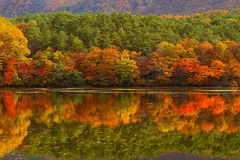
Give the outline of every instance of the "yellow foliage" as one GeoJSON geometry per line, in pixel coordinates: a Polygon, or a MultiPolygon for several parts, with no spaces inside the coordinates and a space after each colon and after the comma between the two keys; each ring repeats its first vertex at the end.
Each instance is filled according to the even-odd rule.
{"type": "Polygon", "coordinates": [[[26,56],[31,53],[30,52],[27,45],[27,40],[24,36],[22,32],[15,26],[2,17],[0,17],[0,57],[1,57],[5,60],[12,57],[16,57],[18,61],[25,61],[27,60],[26,56]]]}
{"type": "Polygon", "coordinates": [[[21,111],[18,113],[16,118],[14,118],[8,115],[5,111],[0,109],[0,118],[1,116],[0,123],[0,136],[1,134],[0,141],[0,157],[2,157],[7,153],[17,148],[22,142],[27,135],[27,128],[29,127],[30,123],[29,117],[31,116],[31,111],[29,110],[25,111],[21,111]]]}
{"type": "Polygon", "coordinates": [[[13,150],[19,146],[27,135],[27,130],[25,130],[25,131],[18,135],[8,136],[4,137],[4,139],[0,139],[0,157],[2,157],[7,153],[13,150]]]}

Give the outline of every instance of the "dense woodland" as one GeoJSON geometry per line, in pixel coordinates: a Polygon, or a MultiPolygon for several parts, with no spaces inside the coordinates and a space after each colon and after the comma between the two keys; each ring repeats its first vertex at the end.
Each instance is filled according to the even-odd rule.
{"type": "Polygon", "coordinates": [[[161,15],[166,14],[170,14],[181,15],[190,14],[198,12],[201,13],[211,10],[228,9],[226,10],[236,9],[240,7],[239,0],[177,0],[124,0],[0,0],[0,15],[8,17],[14,17],[25,14],[26,12],[30,13],[43,12],[47,12],[66,11],[74,13],[82,13],[86,12],[91,13],[97,13],[106,12],[110,13],[114,12],[129,13],[135,13],[143,15],[152,14],[161,15]]]}
{"type": "Polygon", "coordinates": [[[41,13],[33,14],[29,14],[13,19],[9,19],[15,26],[3,18],[0,18],[0,86],[56,86],[63,87],[84,86],[88,85],[95,86],[146,86],[169,85],[192,85],[196,86],[203,85],[237,86],[240,82],[240,10],[228,11],[222,10],[209,12],[202,14],[194,14],[190,16],[174,16],[170,15],[162,16],[156,16],[152,15],[144,16],[129,14],[117,13],[109,14],[105,13],[99,14],[73,14],[66,12],[62,12],[45,14],[41,13]]]}

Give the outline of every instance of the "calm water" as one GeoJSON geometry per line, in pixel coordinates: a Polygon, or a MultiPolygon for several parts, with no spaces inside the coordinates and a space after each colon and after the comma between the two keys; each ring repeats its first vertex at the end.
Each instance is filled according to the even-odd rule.
{"type": "Polygon", "coordinates": [[[157,89],[63,89],[0,89],[0,157],[4,157],[4,159],[114,159],[153,159],[171,160],[176,159],[180,160],[187,159],[205,160],[212,159],[220,160],[227,159],[240,159],[240,91],[216,89],[157,88],[157,89]]]}

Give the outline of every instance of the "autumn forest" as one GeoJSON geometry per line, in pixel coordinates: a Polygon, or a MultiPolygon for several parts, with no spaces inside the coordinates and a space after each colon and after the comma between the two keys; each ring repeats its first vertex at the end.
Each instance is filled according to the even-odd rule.
{"type": "Polygon", "coordinates": [[[203,13],[181,16],[166,15],[162,16],[149,15],[145,16],[125,13],[114,13],[110,14],[106,13],[96,14],[92,13],[74,14],[66,12],[26,14],[12,19],[0,18],[0,86],[52,87],[68,87],[99,86],[103,87],[114,86],[172,86],[176,85],[189,86],[224,86],[237,87],[240,81],[240,10],[224,11],[226,10],[221,10],[203,13]]]}

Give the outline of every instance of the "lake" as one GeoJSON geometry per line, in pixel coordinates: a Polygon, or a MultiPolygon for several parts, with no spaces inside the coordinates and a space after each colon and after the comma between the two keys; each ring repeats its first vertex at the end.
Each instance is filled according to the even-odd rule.
{"type": "Polygon", "coordinates": [[[106,159],[134,160],[139,159],[183,160],[185,159],[208,160],[212,159],[221,160],[229,159],[233,160],[240,159],[240,91],[223,88],[149,88],[123,89],[119,88],[79,89],[10,89],[4,88],[0,90],[0,157],[7,159],[106,159]]]}

